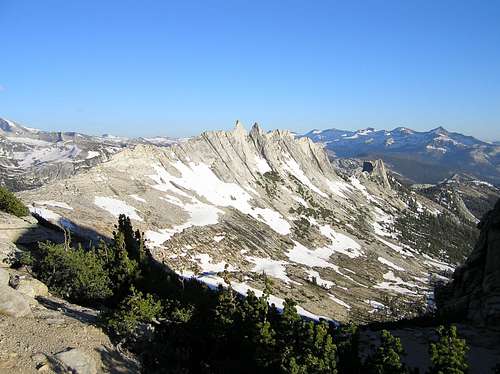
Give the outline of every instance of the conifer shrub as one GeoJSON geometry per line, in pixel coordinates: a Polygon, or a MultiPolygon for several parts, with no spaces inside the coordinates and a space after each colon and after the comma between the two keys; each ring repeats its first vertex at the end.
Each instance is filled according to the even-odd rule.
{"type": "Polygon", "coordinates": [[[20,199],[19,199],[10,191],[4,187],[0,186],[0,210],[14,215],[18,217],[23,217],[29,215],[29,210],[20,199]]]}
{"type": "Polygon", "coordinates": [[[381,341],[380,345],[372,356],[369,357],[366,363],[366,373],[375,374],[405,374],[409,372],[401,361],[401,357],[405,354],[405,352],[400,339],[395,337],[386,330],[382,330],[381,335],[381,341]]]}
{"type": "Polygon", "coordinates": [[[429,350],[431,361],[431,367],[428,374],[463,374],[467,373],[468,366],[467,357],[468,347],[466,341],[458,336],[457,329],[454,325],[448,327],[440,326],[436,329],[438,336],[438,340],[434,342],[430,343],[429,350]]]}
{"type": "Polygon", "coordinates": [[[101,302],[112,295],[111,282],[107,273],[104,269],[104,264],[101,258],[92,251],[86,251],[80,246],[72,248],[65,244],[39,243],[40,258],[35,265],[35,270],[38,277],[48,286],[50,290],[63,297],[71,301],[85,304],[101,302]]]}
{"type": "Polygon", "coordinates": [[[136,329],[139,323],[150,323],[159,316],[162,311],[162,305],[160,301],[155,299],[151,294],[144,294],[132,286],[130,290],[130,294],[122,301],[114,312],[109,315],[104,317],[104,320],[107,328],[116,335],[125,336],[133,333],[136,329]]]}

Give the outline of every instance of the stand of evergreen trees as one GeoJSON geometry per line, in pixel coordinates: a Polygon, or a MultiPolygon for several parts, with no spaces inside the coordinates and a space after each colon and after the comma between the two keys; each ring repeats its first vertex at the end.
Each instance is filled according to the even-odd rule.
{"type": "MultiPolygon", "coordinates": [[[[28,261],[35,275],[47,284],[52,291],[71,301],[100,309],[101,323],[111,336],[139,356],[147,373],[326,373],[411,373],[401,360],[404,350],[400,340],[386,331],[382,332],[380,346],[362,362],[359,357],[359,330],[355,324],[338,325],[327,321],[310,321],[298,315],[295,301],[287,299],[282,310],[268,304],[273,285],[265,278],[266,287],[259,298],[251,290],[244,298],[231,288],[230,272],[224,271],[221,276],[229,286],[213,290],[193,279],[184,279],[155,261],[145,245],[142,233],[133,230],[130,219],[121,215],[110,243],[101,242],[97,247],[85,249],[80,246],[74,247],[68,241],[63,244],[42,243],[28,261]]],[[[439,339],[430,345],[431,373],[466,373],[466,343],[456,335],[456,329],[441,328],[439,332],[439,339]]]]}

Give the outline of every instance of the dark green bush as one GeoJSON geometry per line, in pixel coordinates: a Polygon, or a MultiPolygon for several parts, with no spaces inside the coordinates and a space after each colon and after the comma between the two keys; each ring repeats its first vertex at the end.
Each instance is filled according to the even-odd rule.
{"type": "Polygon", "coordinates": [[[404,364],[401,362],[401,358],[405,353],[400,339],[391,335],[389,331],[385,330],[382,330],[381,335],[381,342],[375,353],[367,360],[365,373],[376,374],[406,374],[408,371],[404,364]]]}
{"type": "Polygon", "coordinates": [[[29,215],[29,209],[25,206],[23,202],[16,197],[13,193],[5,188],[0,186],[0,210],[14,215],[18,217],[21,217],[29,215]]]}
{"type": "Polygon", "coordinates": [[[429,373],[432,374],[463,374],[467,373],[468,366],[467,357],[467,353],[469,349],[465,340],[459,337],[457,331],[456,326],[445,327],[443,326],[439,326],[436,331],[438,335],[438,340],[430,344],[429,349],[432,364],[429,373]]]}
{"type": "Polygon", "coordinates": [[[102,259],[94,252],[85,250],[80,246],[76,248],[72,248],[64,244],[39,243],[40,250],[41,258],[35,266],[35,270],[39,278],[54,292],[74,302],[89,303],[101,302],[112,295],[110,278],[104,268],[102,259]]]}
{"type": "Polygon", "coordinates": [[[123,336],[132,333],[137,327],[140,322],[147,323],[152,321],[159,316],[162,310],[162,306],[160,301],[155,300],[151,294],[142,295],[144,294],[132,287],[130,291],[130,295],[121,302],[116,311],[107,317],[104,318],[106,327],[115,334],[123,336]]]}

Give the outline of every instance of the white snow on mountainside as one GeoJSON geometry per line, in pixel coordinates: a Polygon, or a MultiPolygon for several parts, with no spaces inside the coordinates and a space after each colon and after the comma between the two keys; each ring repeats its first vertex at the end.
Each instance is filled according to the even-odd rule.
{"type": "Polygon", "coordinates": [[[429,274],[442,272],[442,262],[408,245],[399,242],[395,220],[412,205],[419,206],[421,210],[438,214],[443,208],[428,199],[412,193],[405,194],[386,185],[387,176],[376,177],[364,171],[345,179],[334,170],[322,146],[306,138],[296,138],[291,132],[279,130],[264,133],[257,124],[248,133],[239,122],[233,131],[206,132],[197,137],[166,147],[144,144],[122,150],[103,162],[66,179],[52,181],[37,189],[20,192],[19,196],[30,206],[33,213],[55,224],[71,229],[77,235],[84,235],[90,230],[109,237],[119,214],[128,214],[135,226],[145,233],[148,245],[159,262],[186,276],[195,277],[212,286],[225,283],[219,273],[225,269],[231,273],[233,287],[243,294],[250,288],[258,293],[264,288],[262,273],[266,273],[273,281],[272,300],[279,307],[285,298],[292,297],[299,301],[301,313],[311,317],[323,316],[339,320],[347,320],[354,309],[371,310],[373,306],[365,300],[380,301],[386,293],[410,301],[430,293],[429,274]]]}
{"type": "Polygon", "coordinates": [[[52,180],[72,175],[89,168],[101,162],[107,161],[112,155],[126,148],[139,144],[155,144],[161,146],[169,146],[175,143],[175,139],[160,137],[150,139],[146,138],[131,139],[109,135],[101,136],[91,136],[74,132],[48,132],[23,126],[9,120],[0,118],[0,183],[7,185],[11,190],[22,190],[40,186],[52,180]]]}

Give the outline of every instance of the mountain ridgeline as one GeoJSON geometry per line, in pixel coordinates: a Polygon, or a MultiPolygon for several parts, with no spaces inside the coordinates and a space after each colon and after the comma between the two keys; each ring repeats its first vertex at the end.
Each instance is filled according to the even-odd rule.
{"type": "Polygon", "coordinates": [[[486,181],[496,185],[500,185],[500,149],[498,144],[485,142],[470,136],[448,131],[441,127],[425,132],[419,132],[403,127],[399,127],[392,130],[376,130],[371,128],[355,131],[347,131],[334,129],[324,130],[314,130],[304,135],[316,142],[322,143],[334,158],[363,158],[374,159],[381,158],[395,171],[412,183],[436,183],[457,174],[463,173],[471,175],[477,179],[486,181]]]}
{"type": "MultiPolygon", "coordinates": [[[[420,344],[429,345],[430,356],[422,362],[405,362],[401,340],[385,330],[378,333],[377,349],[363,347],[379,326],[397,326],[412,320],[434,324],[436,297],[440,316],[449,314],[478,322],[498,320],[496,243],[497,209],[485,215],[499,191],[492,184],[461,173],[435,184],[408,184],[380,158],[332,158],[323,145],[282,130],[264,132],[256,123],[248,133],[239,121],[232,131],[208,131],[190,139],[162,144],[105,137],[96,139],[77,134],[60,134],[52,141],[42,132],[6,121],[1,129],[6,152],[2,164],[12,174],[37,183],[18,185],[17,198],[5,190],[2,209],[21,216],[30,212],[39,223],[1,213],[9,229],[28,224],[30,252],[9,247],[4,259],[13,259],[10,278],[24,270],[43,281],[55,295],[100,310],[98,322],[112,338],[135,353],[146,371],[157,372],[408,373],[408,367],[443,368],[442,348],[457,349],[451,366],[466,370],[466,344],[452,327],[430,331],[420,344]],[[73,170],[37,180],[37,172],[68,164],[73,170]],[[71,156],[61,158],[41,157],[61,147],[78,148],[71,156]],[[38,233],[51,232],[44,237],[60,244],[43,243],[33,247],[34,225],[38,233]],[[104,157],[92,154],[112,141],[120,145],[104,157]],[[24,148],[22,155],[11,149],[12,143],[24,148]],[[23,164],[28,155],[33,162],[23,164]]],[[[9,281],[2,289],[18,293],[18,283],[9,281]]],[[[486,365],[495,365],[493,353],[486,365]]]]}
{"type": "Polygon", "coordinates": [[[167,147],[139,144],[117,153],[109,160],[68,178],[52,181],[39,188],[20,192],[19,196],[39,219],[70,231],[75,235],[95,239],[111,236],[114,222],[119,214],[126,214],[145,236],[146,242],[156,260],[186,277],[193,277],[214,287],[225,282],[221,275],[224,270],[230,273],[234,290],[244,295],[249,289],[261,296],[264,289],[262,272],[272,280],[270,297],[279,309],[290,296],[298,302],[299,313],[310,318],[325,317],[338,320],[369,320],[384,307],[388,296],[408,305],[408,314],[424,308],[432,292],[433,282],[452,270],[456,263],[462,262],[473,247],[475,228],[441,205],[407,188],[388,173],[382,161],[373,161],[373,168],[356,170],[350,176],[335,170],[322,146],[306,138],[298,138],[288,131],[277,130],[265,133],[257,124],[248,132],[238,123],[233,131],[206,132],[197,137],[167,147]],[[459,239],[447,235],[451,230],[465,232],[459,239]]]}
{"type": "Polygon", "coordinates": [[[0,118],[0,185],[4,185],[14,191],[30,189],[41,186],[53,180],[59,180],[88,169],[100,163],[108,160],[114,154],[125,148],[138,144],[155,144],[161,146],[169,145],[175,140],[164,137],[131,139],[104,135],[100,136],[92,136],[74,132],[49,132],[23,126],[9,120],[0,118]]]}

